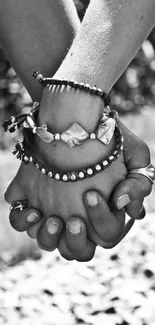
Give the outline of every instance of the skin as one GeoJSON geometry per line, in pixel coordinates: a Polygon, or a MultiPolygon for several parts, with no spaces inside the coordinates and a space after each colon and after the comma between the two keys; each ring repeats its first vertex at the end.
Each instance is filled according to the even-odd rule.
{"type": "MultiPolygon", "coordinates": [[[[153,25],[153,18],[152,9],[154,9],[154,4],[152,0],[146,5],[145,1],[129,1],[124,4],[122,1],[115,1],[116,6],[112,1],[98,1],[96,6],[92,0],[81,29],[66,58],[60,68],[56,73],[56,77],[70,78],[92,84],[95,80],[97,86],[101,87],[108,92],[114,83],[130,61],[140,45],[140,42],[146,37],[153,25]],[[143,23],[138,12],[145,13],[143,23]],[[133,18],[133,22],[132,26],[128,27],[131,17],[133,18]],[[96,34],[96,25],[99,26],[99,32],[96,34]],[[86,43],[85,35],[89,35],[88,39],[86,43]],[[90,45],[88,54],[88,43],[90,45]],[[126,26],[126,33],[123,32],[126,26]],[[105,38],[101,41],[101,36],[105,38]],[[97,53],[93,52],[97,48],[97,53]],[[88,65],[83,65],[85,61],[88,65]],[[146,15],[146,11],[150,18],[146,15]],[[99,45],[95,48],[95,44],[99,45]],[[130,43],[130,48],[127,47],[130,43]]],[[[125,169],[120,178],[122,179],[117,178],[117,182],[124,180],[120,185],[113,197],[114,208],[116,206],[118,197],[117,193],[122,194],[128,192],[133,200],[127,207],[129,215],[133,215],[133,206],[135,215],[140,213],[144,196],[150,192],[151,186],[149,181],[142,176],[137,175],[136,184],[138,179],[140,185],[143,181],[143,187],[139,186],[139,190],[141,194],[139,200],[137,200],[139,193],[131,195],[132,184],[135,183],[135,177],[129,176],[130,180],[125,181],[125,169]]],[[[74,214],[73,208],[70,208],[68,201],[74,200],[77,195],[81,198],[84,194],[84,190],[90,189],[86,187],[79,189],[78,187],[73,191],[68,191],[68,199],[65,201],[65,195],[62,188],[57,187],[56,192],[57,196],[54,201],[54,205],[58,207],[60,192],[66,205],[60,206],[59,215],[62,216],[64,206],[70,211],[74,214]]],[[[141,164],[137,167],[147,166],[146,161],[149,161],[149,154],[144,143],[140,146],[140,150],[145,153],[145,158],[140,161],[136,160],[136,156],[132,157],[133,149],[128,141],[128,146],[130,149],[129,153],[125,158],[133,169],[136,163],[141,164]]],[[[79,104],[73,117],[82,123],[83,121],[82,117],[91,113],[87,106],[87,100],[83,99],[84,104],[82,110],[79,104]]],[[[109,190],[109,196],[105,191],[103,184],[101,189],[99,181],[95,187],[95,180],[89,185],[91,190],[93,186],[108,200],[115,184],[115,176],[111,182],[112,186],[109,190]]],[[[59,162],[59,155],[60,153],[64,160],[68,165],[67,154],[61,146],[59,152],[56,147],[54,158],[55,162],[59,162]]],[[[71,106],[69,103],[69,97],[67,97],[63,108],[66,119],[65,124],[70,118],[71,106]]],[[[42,122],[42,117],[45,122],[49,120],[49,112],[48,105],[42,105],[44,114],[39,116],[40,122],[42,122]]],[[[54,119],[58,122],[58,126],[61,130],[62,127],[56,102],[53,106],[54,119]]],[[[97,110],[92,112],[93,122],[97,121],[101,108],[100,103],[97,103],[97,110]]],[[[117,233],[117,237],[108,237],[109,241],[115,239],[116,241],[121,237],[124,227],[121,227],[121,231],[117,233]]],[[[14,189],[12,184],[6,195],[6,200],[10,203],[10,191],[14,189]]],[[[73,258],[79,259],[75,253],[74,255],[69,245],[68,251],[73,258]]],[[[97,144],[95,151],[97,158],[101,153],[99,146],[97,144]]],[[[44,149],[41,144],[38,144],[38,149],[44,156],[44,149]]],[[[18,177],[15,178],[16,189],[22,190],[19,186],[18,181],[18,177]]],[[[69,258],[62,248],[59,248],[61,255],[69,258]]],[[[85,157],[81,154],[79,163],[83,164],[85,157]]],[[[40,229],[37,233],[38,238],[42,238],[40,229]]],[[[60,237],[69,244],[70,242],[64,236],[60,237]]],[[[72,158],[72,163],[75,162],[77,153],[72,158]]],[[[120,211],[121,220],[125,212],[120,211]]],[[[48,159],[49,163],[53,158],[49,155],[48,159]]],[[[62,218],[66,221],[65,214],[68,215],[66,211],[62,218]]],[[[92,124],[87,124],[88,129],[92,127],[92,124]]],[[[128,132],[128,140],[132,136],[128,132]]],[[[22,174],[26,178],[25,169],[22,174]]],[[[106,210],[107,205],[104,205],[104,213],[106,210]]],[[[120,165],[123,166],[123,157],[120,165]]],[[[66,236],[68,235],[66,223],[66,236]]],[[[80,210],[81,216],[85,217],[80,210]]],[[[89,230],[87,235],[91,236],[89,230]]],[[[89,146],[85,149],[89,151],[89,146]]],[[[109,185],[109,176],[107,184],[109,185]]],[[[116,165],[114,170],[117,171],[116,165]]],[[[61,246],[62,239],[59,243],[61,246]]],[[[107,154],[106,149],[104,154],[107,154]]],[[[86,259],[86,255],[85,257],[81,260],[86,259]]]]}

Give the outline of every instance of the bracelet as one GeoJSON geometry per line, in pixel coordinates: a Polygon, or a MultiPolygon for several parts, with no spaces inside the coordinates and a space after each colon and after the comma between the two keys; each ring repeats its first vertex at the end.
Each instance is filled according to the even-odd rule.
{"type": "Polygon", "coordinates": [[[38,71],[33,73],[33,77],[45,88],[47,86],[51,85],[62,86],[62,85],[67,87],[68,86],[74,89],[78,89],[88,93],[92,94],[101,98],[104,102],[105,107],[106,107],[110,104],[111,100],[109,95],[107,95],[102,89],[95,87],[97,86],[92,87],[88,84],[85,84],[81,82],[80,83],[76,81],[73,80],[61,79],[46,78],[38,71]]]}
{"type": "MultiPolygon", "coordinates": [[[[47,125],[37,126],[36,123],[36,119],[39,111],[40,103],[36,102],[34,103],[32,108],[28,114],[21,114],[16,116],[12,116],[9,120],[3,122],[4,131],[13,132],[21,128],[23,129],[24,139],[22,143],[17,143],[13,152],[15,156],[26,164],[32,162],[37,169],[39,169],[42,174],[48,175],[48,177],[65,182],[74,181],[78,181],[95,175],[101,172],[111,165],[121,154],[123,150],[123,136],[118,124],[118,115],[116,111],[111,111],[108,106],[110,99],[108,95],[100,89],[95,87],[91,87],[90,85],[68,80],[58,80],[50,78],[44,78],[39,72],[36,72],[32,75],[45,87],[48,85],[69,86],[75,89],[79,89],[89,93],[100,97],[104,101],[105,107],[103,115],[100,120],[96,131],[89,134],[77,123],[72,124],[70,128],[69,128],[61,134],[58,133],[54,134],[50,133],[47,129],[47,125]],[[55,140],[61,140],[67,143],[71,148],[75,145],[79,145],[89,138],[89,139],[93,140],[97,139],[103,143],[108,145],[111,140],[114,133],[116,137],[116,147],[110,156],[94,165],[91,165],[81,169],[71,171],[64,173],[63,171],[53,168],[50,169],[35,156],[33,154],[33,149],[30,145],[25,129],[29,129],[34,135],[35,133],[41,137],[43,141],[49,143],[55,140]]],[[[28,135],[30,135],[29,131],[28,135]]]]}
{"type": "Polygon", "coordinates": [[[75,170],[68,172],[64,173],[63,171],[53,168],[49,169],[44,163],[40,162],[38,158],[37,157],[33,155],[33,150],[27,142],[25,138],[22,143],[17,143],[13,152],[14,156],[15,154],[17,158],[18,159],[22,160],[26,165],[30,162],[34,164],[34,165],[41,173],[46,175],[50,178],[52,178],[58,181],[69,182],[69,181],[73,182],[92,177],[93,176],[101,172],[111,165],[116,159],[120,156],[123,149],[123,136],[121,131],[117,125],[115,128],[116,143],[116,147],[110,156],[106,159],[102,160],[96,164],[87,167],[82,169],[75,170]]]}
{"type": "Polygon", "coordinates": [[[38,127],[35,121],[36,113],[38,114],[39,109],[40,105],[38,102],[35,102],[31,111],[27,114],[22,114],[15,117],[13,116],[7,121],[3,121],[3,126],[5,131],[13,132],[20,129],[27,128],[31,130],[33,134],[37,134],[44,142],[49,143],[55,141],[61,140],[65,143],[71,148],[76,145],[80,145],[87,140],[98,140],[107,146],[110,142],[114,133],[115,126],[118,120],[118,113],[114,110],[110,111],[110,109],[104,112],[98,124],[97,130],[95,132],[89,133],[82,127],[78,123],[74,123],[65,131],[62,134],[58,133],[52,134],[54,133],[49,132],[46,123],[38,127]]]}

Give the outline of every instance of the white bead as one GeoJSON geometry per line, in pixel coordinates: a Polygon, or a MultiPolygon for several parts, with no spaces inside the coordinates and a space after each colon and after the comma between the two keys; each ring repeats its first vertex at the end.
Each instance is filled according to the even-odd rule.
{"type": "Polygon", "coordinates": [[[43,78],[43,75],[40,73],[39,73],[36,78],[37,82],[38,81],[43,78]]]}
{"type": "Polygon", "coordinates": [[[58,133],[57,132],[54,136],[55,140],[60,140],[60,134],[58,133]]]}
{"type": "Polygon", "coordinates": [[[38,170],[39,168],[39,164],[37,162],[35,165],[38,170]]]}
{"type": "Polygon", "coordinates": [[[90,175],[94,174],[93,173],[93,170],[90,168],[87,169],[87,174],[90,175]]]}
{"type": "Polygon", "coordinates": [[[32,162],[33,162],[33,159],[30,155],[29,161],[32,162]]]}
{"type": "Polygon", "coordinates": [[[76,178],[75,174],[72,174],[70,178],[72,179],[70,180],[76,180],[76,178]]]}
{"type": "Polygon", "coordinates": [[[17,123],[14,127],[14,128],[17,132],[18,129],[18,127],[17,123]]]}
{"type": "Polygon", "coordinates": [[[53,177],[51,176],[53,175],[51,171],[49,171],[48,174],[49,177],[53,177]]]}
{"type": "Polygon", "coordinates": [[[58,180],[60,179],[60,175],[58,174],[59,173],[55,174],[55,179],[58,180]]]}
{"type": "Polygon", "coordinates": [[[83,172],[79,172],[79,176],[80,178],[84,178],[84,173],[83,172]]]}
{"type": "Polygon", "coordinates": [[[11,122],[14,123],[15,123],[15,119],[16,120],[14,116],[11,117],[11,122]]]}
{"type": "Polygon", "coordinates": [[[119,152],[117,150],[112,153],[115,155],[119,152]]]}
{"type": "Polygon", "coordinates": [[[123,150],[123,145],[121,145],[120,150],[123,150]]]}
{"type": "Polygon", "coordinates": [[[36,129],[38,128],[34,127],[32,131],[35,135],[36,132],[36,129]]]}
{"type": "Polygon", "coordinates": [[[38,102],[34,102],[33,105],[33,109],[37,108],[36,107],[40,105],[40,103],[38,102]]]}
{"type": "Polygon", "coordinates": [[[41,170],[42,175],[43,173],[44,175],[46,171],[43,167],[41,170]]]}
{"type": "Polygon", "coordinates": [[[96,134],[95,133],[91,133],[90,135],[90,139],[93,140],[97,139],[96,138],[96,134]]]}
{"type": "Polygon", "coordinates": [[[28,161],[29,159],[26,155],[24,158],[25,161],[28,161]]]}
{"type": "Polygon", "coordinates": [[[111,155],[110,157],[109,155],[109,159],[111,162],[114,158],[115,157],[111,155]]]}
{"type": "Polygon", "coordinates": [[[62,181],[67,181],[68,180],[68,176],[67,175],[63,175],[62,179],[64,180],[62,181]]]}
{"type": "Polygon", "coordinates": [[[108,160],[107,162],[106,160],[102,162],[103,166],[107,166],[108,164],[108,160]]]}
{"type": "Polygon", "coordinates": [[[101,166],[99,164],[95,166],[95,169],[99,171],[100,169],[101,171],[101,166]]]}
{"type": "Polygon", "coordinates": [[[73,147],[74,145],[74,144],[73,140],[69,139],[71,140],[68,140],[68,143],[69,147],[73,147]]]}

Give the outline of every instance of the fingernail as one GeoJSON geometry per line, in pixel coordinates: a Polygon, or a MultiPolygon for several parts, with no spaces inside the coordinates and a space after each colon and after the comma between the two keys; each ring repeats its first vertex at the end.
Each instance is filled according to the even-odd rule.
{"type": "Polygon", "coordinates": [[[37,215],[37,214],[33,212],[33,214],[32,212],[29,216],[28,214],[27,221],[30,222],[34,222],[40,219],[39,215],[37,215]]]}
{"type": "Polygon", "coordinates": [[[143,206],[140,211],[139,214],[139,218],[137,219],[141,219],[140,220],[144,218],[146,214],[146,212],[144,206],[143,206]]]}
{"type": "Polygon", "coordinates": [[[125,195],[120,196],[117,201],[117,205],[118,209],[121,209],[125,206],[131,202],[131,201],[128,194],[123,194],[125,195]]]}
{"type": "Polygon", "coordinates": [[[70,232],[74,234],[79,234],[81,230],[82,226],[80,222],[78,221],[69,221],[69,226],[68,224],[69,230],[70,232]]]}
{"type": "Polygon", "coordinates": [[[48,224],[48,225],[47,229],[50,234],[54,234],[57,233],[57,232],[59,228],[59,224],[54,221],[50,221],[48,224]]]}
{"type": "Polygon", "coordinates": [[[98,198],[95,192],[90,192],[89,194],[88,192],[85,196],[86,201],[89,206],[92,207],[97,205],[98,203],[98,198]]]}

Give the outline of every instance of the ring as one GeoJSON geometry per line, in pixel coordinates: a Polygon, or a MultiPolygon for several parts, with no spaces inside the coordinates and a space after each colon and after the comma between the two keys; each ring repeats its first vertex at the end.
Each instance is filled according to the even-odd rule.
{"type": "Polygon", "coordinates": [[[28,200],[26,199],[22,199],[24,200],[13,201],[10,208],[10,211],[14,210],[18,210],[22,211],[26,208],[28,207],[28,200]]]}
{"type": "Polygon", "coordinates": [[[141,174],[149,179],[153,185],[155,178],[155,169],[152,164],[149,164],[149,165],[143,168],[132,169],[129,173],[130,174],[137,174],[135,173],[141,174]]]}

